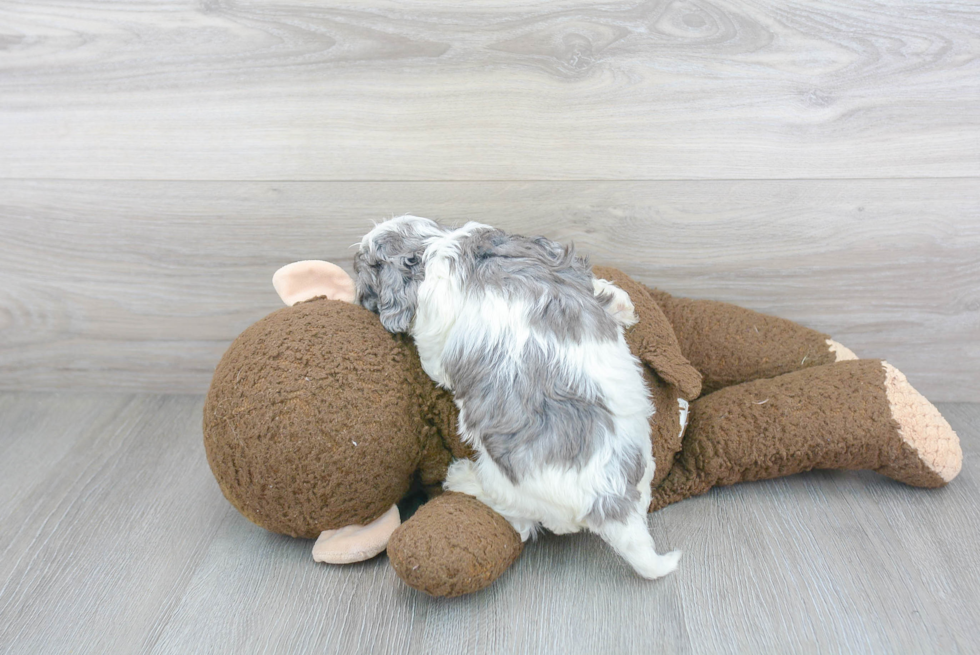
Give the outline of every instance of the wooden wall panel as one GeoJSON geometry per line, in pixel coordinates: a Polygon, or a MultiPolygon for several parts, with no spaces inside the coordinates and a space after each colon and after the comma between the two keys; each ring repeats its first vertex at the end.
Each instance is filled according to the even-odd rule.
{"type": "Polygon", "coordinates": [[[0,1],[0,178],[261,180],[591,180],[936,177],[980,175],[980,59],[977,55],[980,5],[951,0],[893,2],[817,0],[732,0],[446,3],[183,0],[131,3],[90,0],[0,1]]]}
{"type": "Polygon", "coordinates": [[[448,222],[475,220],[575,243],[596,262],[615,264],[643,281],[681,295],[725,300],[792,319],[832,334],[864,357],[887,357],[933,400],[974,400],[980,395],[980,188],[974,180],[837,180],[817,181],[358,183],[0,181],[0,389],[90,388],[177,392],[203,392],[221,352],[243,328],[281,305],[269,282],[276,267],[294,260],[321,257],[350,267],[351,248],[375,219],[413,212],[448,222]]]}

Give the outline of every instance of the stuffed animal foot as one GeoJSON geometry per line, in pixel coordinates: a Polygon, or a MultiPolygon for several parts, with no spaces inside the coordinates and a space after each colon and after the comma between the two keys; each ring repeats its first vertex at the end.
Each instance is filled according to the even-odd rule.
{"type": "Polygon", "coordinates": [[[882,474],[914,486],[933,487],[944,486],[960,472],[962,464],[962,453],[958,437],[936,407],[911,386],[900,371],[886,362],[882,362],[885,375],[884,385],[892,417],[898,427],[898,434],[904,445],[903,456],[877,469],[882,474]]]}
{"type": "Polygon", "coordinates": [[[445,492],[425,504],[393,533],[388,545],[388,555],[392,566],[405,583],[414,588],[434,596],[453,597],[477,591],[489,585],[508,569],[521,553],[524,546],[520,536],[504,518],[473,497],[455,492],[445,492]]]}
{"type": "Polygon", "coordinates": [[[775,478],[817,468],[861,470],[873,470],[910,485],[924,487],[942,487],[959,472],[963,457],[957,436],[933,405],[913,389],[898,370],[879,360],[851,360],[810,368],[765,380],[758,380],[725,388],[692,402],[690,420],[683,446],[664,482],[653,490],[652,510],[690,496],[703,493],[713,487],[744,481],[775,478]]]}
{"type": "Polygon", "coordinates": [[[675,297],[661,290],[648,289],[671,323],[684,355],[703,376],[702,394],[706,395],[724,387],[760,379],[768,379],[799,370],[858,358],[853,352],[827,335],[782,318],[771,316],[723,302],[675,297]]]}

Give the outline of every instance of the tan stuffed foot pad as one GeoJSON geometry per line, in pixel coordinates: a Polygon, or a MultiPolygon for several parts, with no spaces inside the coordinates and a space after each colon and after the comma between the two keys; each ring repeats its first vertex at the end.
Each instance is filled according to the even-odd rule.
{"type": "Polygon", "coordinates": [[[857,355],[844,345],[832,339],[827,339],[826,343],[829,349],[835,356],[835,362],[854,360],[858,359],[857,355]]]}
{"type": "Polygon", "coordinates": [[[885,388],[892,415],[899,427],[899,433],[904,443],[914,450],[923,464],[932,472],[939,476],[944,484],[950,481],[960,472],[962,465],[962,451],[957,435],[935,406],[910,385],[904,374],[886,362],[881,362],[885,372],[885,388]]]}

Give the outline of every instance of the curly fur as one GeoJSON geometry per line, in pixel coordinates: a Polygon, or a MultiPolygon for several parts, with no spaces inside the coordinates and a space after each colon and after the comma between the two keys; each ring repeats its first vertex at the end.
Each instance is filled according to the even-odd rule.
{"type": "Polygon", "coordinates": [[[639,363],[627,347],[622,330],[635,321],[629,296],[607,281],[593,278],[590,265],[572,249],[542,237],[526,238],[473,222],[452,230],[422,217],[404,216],[379,224],[363,238],[354,262],[357,301],[377,314],[390,332],[407,332],[413,337],[426,373],[438,384],[453,391],[459,411],[461,437],[478,452],[477,461],[457,460],[451,466],[444,487],[476,497],[506,518],[526,541],[540,525],[558,534],[590,529],[605,539],[644,577],[657,578],[675,569],[680,553],[657,555],[645,521],[654,469],[648,421],[654,412],[639,363]]]}

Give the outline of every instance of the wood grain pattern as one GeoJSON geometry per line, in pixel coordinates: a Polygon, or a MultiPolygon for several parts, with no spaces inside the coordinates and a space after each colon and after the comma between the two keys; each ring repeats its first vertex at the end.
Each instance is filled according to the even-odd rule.
{"type": "Polygon", "coordinates": [[[424,3],[213,0],[122,3],[93,0],[0,1],[0,178],[284,180],[701,179],[939,177],[980,175],[980,50],[980,6],[955,0],[881,2],[692,0],[673,1],[424,3]]]}
{"type": "Polygon", "coordinates": [[[0,652],[131,652],[152,645],[178,598],[228,510],[219,503],[199,502],[215,491],[200,442],[200,400],[151,396],[129,397],[65,396],[45,397],[22,394],[0,396],[2,439],[25,444],[19,453],[8,453],[0,461],[0,479],[22,491],[2,509],[0,536],[0,652]]]}
{"type": "Polygon", "coordinates": [[[486,591],[454,600],[431,599],[400,584],[384,557],[343,568],[312,563],[311,542],[273,535],[247,522],[223,499],[206,466],[199,430],[202,397],[1,393],[0,402],[0,608],[0,651],[13,654],[47,652],[466,653],[615,652],[728,653],[825,652],[876,653],[909,652],[970,653],[980,638],[980,560],[976,547],[980,534],[980,404],[941,404],[940,408],[963,439],[964,472],[944,490],[911,489],[871,473],[819,472],[719,489],[650,515],[651,529],[661,549],[681,548],[685,554],[678,572],[654,584],[640,580],[597,539],[589,535],[547,536],[529,546],[514,567],[486,591]]]}
{"type": "Polygon", "coordinates": [[[974,180],[824,181],[588,183],[342,183],[0,182],[0,321],[0,389],[90,388],[201,393],[225,347],[248,325],[281,305],[270,284],[271,274],[282,264],[305,258],[329,259],[349,268],[354,244],[375,219],[409,211],[448,222],[474,220],[575,243],[596,262],[615,264],[645,282],[679,295],[724,300],[791,319],[831,334],[865,357],[888,357],[925,394],[935,400],[975,400],[980,394],[980,188],[974,180]]]}

